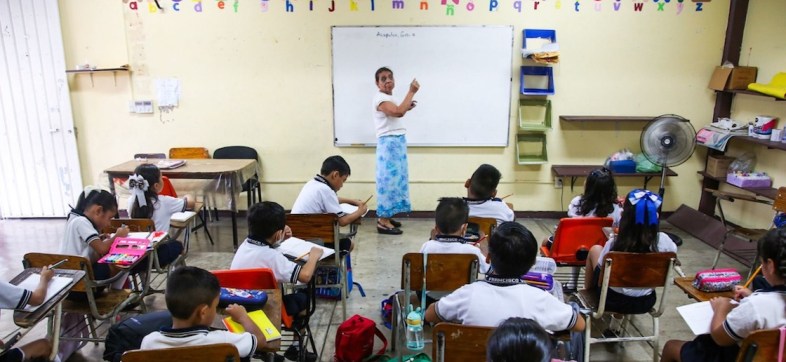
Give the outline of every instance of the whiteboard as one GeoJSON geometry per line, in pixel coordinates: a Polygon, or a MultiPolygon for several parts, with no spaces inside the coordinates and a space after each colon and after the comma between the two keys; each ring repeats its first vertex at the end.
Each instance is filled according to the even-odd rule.
{"type": "Polygon", "coordinates": [[[415,97],[418,106],[403,117],[409,146],[507,146],[509,133],[513,36],[513,26],[416,26],[412,27],[334,26],[332,30],[334,136],[335,146],[376,146],[375,125],[372,117],[374,96],[378,91],[374,77],[377,69],[385,65],[393,71],[396,84],[392,95],[397,102],[403,100],[414,77],[422,85],[415,97]]]}

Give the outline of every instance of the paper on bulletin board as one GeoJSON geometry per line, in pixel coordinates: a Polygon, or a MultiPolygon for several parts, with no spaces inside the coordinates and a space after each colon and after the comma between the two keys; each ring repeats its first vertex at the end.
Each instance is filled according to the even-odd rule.
{"type": "Polygon", "coordinates": [[[159,107],[178,106],[179,98],[181,93],[179,80],[175,78],[160,78],[155,80],[155,87],[159,107]]]}

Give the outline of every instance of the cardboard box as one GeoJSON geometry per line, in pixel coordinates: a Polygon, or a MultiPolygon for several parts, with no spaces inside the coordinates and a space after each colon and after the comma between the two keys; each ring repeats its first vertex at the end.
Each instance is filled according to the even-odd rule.
{"type": "Polygon", "coordinates": [[[727,175],[727,171],[730,163],[734,161],[735,157],[725,156],[709,156],[707,162],[705,172],[710,176],[720,178],[725,178],[727,175]]]}
{"type": "Polygon", "coordinates": [[[709,83],[708,88],[719,91],[728,90],[742,90],[747,89],[748,84],[756,82],[757,71],[757,67],[749,67],[741,66],[733,68],[726,68],[719,66],[715,68],[709,83]]]}

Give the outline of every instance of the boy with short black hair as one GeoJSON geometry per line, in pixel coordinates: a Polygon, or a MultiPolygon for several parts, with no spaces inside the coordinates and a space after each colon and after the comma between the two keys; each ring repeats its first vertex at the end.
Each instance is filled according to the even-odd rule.
{"type": "Polygon", "coordinates": [[[538,246],[532,233],[519,223],[513,222],[505,222],[496,228],[489,241],[489,256],[491,267],[485,281],[479,281],[462,287],[428,307],[424,320],[431,322],[449,321],[468,325],[496,327],[503,321],[511,317],[531,318],[544,328],[551,331],[571,330],[576,331],[584,330],[585,325],[584,320],[572,307],[564,303],[545,291],[525,284],[520,277],[526,273],[535,262],[538,250],[538,246]]]}
{"type": "Polygon", "coordinates": [[[247,332],[237,334],[222,330],[210,330],[209,326],[213,323],[216,316],[220,292],[219,280],[208,271],[192,266],[186,266],[175,269],[168,275],[165,297],[167,308],[172,315],[173,323],[171,328],[164,328],[160,331],[152,333],[143,338],[140,349],[158,349],[221,343],[234,344],[242,358],[249,358],[266,343],[265,337],[261,331],[248,315],[244,307],[236,304],[231,304],[225,309],[226,313],[243,326],[247,332]]]}
{"type": "MultiPolygon", "coordinates": [[[[468,211],[468,207],[465,201],[461,198],[441,198],[436,209],[435,228],[434,237],[422,245],[419,253],[432,254],[473,254],[477,256],[479,263],[479,272],[486,273],[489,268],[486,256],[482,249],[474,245],[468,243],[464,237],[467,227],[468,211]]],[[[480,242],[485,243],[485,240],[480,242]]]]}
{"type": "MultiPolygon", "coordinates": [[[[314,247],[310,251],[306,262],[302,265],[290,260],[276,248],[281,242],[291,236],[291,230],[285,224],[286,216],[283,207],[277,203],[269,201],[254,204],[248,211],[248,221],[249,235],[238,248],[229,269],[268,268],[272,270],[278,283],[306,283],[310,282],[315,272],[316,266],[323,253],[322,248],[314,247]]],[[[300,324],[301,320],[298,316],[307,310],[309,299],[304,289],[297,289],[295,293],[284,295],[282,299],[285,309],[289,315],[295,316],[295,322],[300,324]]],[[[285,358],[294,359],[298,352],[297,347],[293,344],[285,354],[285,358]]],[[[314,359],[313,352],[307,352],[306,359],[314,359]]]]}
{"type": "MultiPolygon", "coordinates": [[[[292,207],[291,214],[313,214],[328,213],[338,215],[339,226],[346,226],[360,218],[367,212],[368,208],[363,201],[340,197],[336,194],[343,186],[351,172],[350,167],[343,157],[335,155],[324,160],[319,174],[305,184],[292,207]],[[340,206],[341,202],[359,207],[353,213],[345,213],[340,206]]],[[[341,239],[340,250],[352,250],[351,240],[347,239],[341,239]]]]}
{"type": "Polygon", "coordinates": [[[496,198],[498,184],[501,178],[501,173],[494,166],[487,164],[481,164],[472,175],[465,183],[465,188],[467,188],[467,202],[469,206],[469,216],[476,217],[493,218],[497,220],[499,224],[505,221],[513,221],[515,217],[513,211],[505,202],[500,199],[496,198]]]}

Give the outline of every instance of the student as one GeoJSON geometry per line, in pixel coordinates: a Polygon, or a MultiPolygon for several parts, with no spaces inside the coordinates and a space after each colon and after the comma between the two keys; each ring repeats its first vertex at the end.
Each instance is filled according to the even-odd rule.
{"type": "Polygon", "coordinates": [[[739,343],[754,331],[766,329],[774,329],[786,326],[786,226],[769,231],[757,244],[761,265],[761,272],[771,287],[754,291],[738,286],[735,290],[735,296],[739,301],[738,305],[733,304],[730,298],[716,297],[710,300],[713,311],[710,327],[710,334],[699,335],[692,341],[669,340],[664,347],[662,360],[666,362],[677,361],[735,361],[739,350],[739,343]]]}
{"type": "MultiPolygon", "coordinates": [[[[153,220],[156,231],[168,232],[170,227],[170,220],[173,214],[194,208],[195,202],[193,198],[189,196],[178,198],[158,194],[164,186],[160,170],[156,165],[145,163],[136,167],[133,175],[129,177],[129,187],[132,195],[128,198],[129,213],[132,218],[148,218],[153,220]]],[[[181,242],[174,240],[160,245],[155,249],[161,267],[167,265],[176,259],[182,252],[184,248],[181,242]]]]}
{"type": "MultiPolygon", "coordinates": [[[[467,228],[468,208],[467,204],[462,198],[441,198],[436,209],[436,222],[435,235],[432,240],[425,242],[420,249],[420,253],[429,254],[473,254],[477,256],[479,264],[479,272],[486,273],[489,268],[486,256],[479,247],[466,243],[464,237],[467,228]]],[[[486,243],[485,239],[482,243],[486,243]]]]}
{"type": "Polygon", "coordinates": [[[515,217],[514,213],[506,203],[500,199],[496,198],[498,182],[501,178],[501,174],[494,166],[486,164],[482,164],[465,183],[465,188],[467,188],[467,203],[469,206],[469,217],[475,217],[492,218],[497,219],[498,224],[507,221],[513,221],[515,217]]]}
{"type": "MultiPolygon", "coordinates": [[[[17,286],[4,281],[0,281],[0,309],[19,309],[23,308],[27,305],[36,306],[40,305],[45,301],[48,283],[54,275],[53,271],[44,265],[40,273],[40,280],[38,285],[35,290],[31,291],[17,286]]],[[[0,362],[12,362],[21,361],[39,358],[47,358],[51,354],[52,346],[50,342],[46,339],[39,339],[19,347],[15,347],[0,354],[0,362]]],[[[3,343],[0,339],[0,348],[3,347],[3,343]]]]}
{"type": "Polygon", "coordinates": [[[513,317],[506,320],[496,328],[489,338],[487,345],[487,362],[514,362],[521,361],[524,355],[527,361],[538,362],[547,362],[551,361],[551,340],[549,334],[537,323],[533,319],[513,317]]]}
{"type": "MultiPolygon", "coordinates": [[[[129,231],[127,227],[121,227],[117,229],[113,237],[101,234],[100,230],[110,226],[110,220],[117,214],[118,206],[114,195],[105,190],[99,189],[93,186],[87,186],[80,195],[76,205],[68,215],[65,234],[59,250],[60,254],[83,256],[91,262],[95,280],[102,280],[107,279],[118,273],[120,269],[111,264],[97,263],[98,259],[109,252],[115,238],[127,236],[129,231]]],[[[121,288],[125,278],[121,278],[114,287],[121,288]]]]}
{"type": "MultiPolygon", "coordinates": [[[[677,247],[671,239],[664,233],[659,232],[658,209],[662,202],[661,197],[647,190],[636,189],[630,192],[625,200],[618,234],[607,241],[604,246],[596,245],[590,249],[586,262],[584,289],[600,289],[601,281],[599,277],[604,257],[608,252],[614,251],[639,253],[662,252],[677,252],[677,247]]],[[[649,311],[654,305],[656,301],[656,294],[654,290],[649,288],[623,288],[611,287],[608,292],[606,303],[606,309],[623,314],[639,314],[649,311]]]]}
{"type": "MultiPolygon", "coordinates": [[[[233,258],[230,269],[270,268],[275,275],[276,280],[280,283],[309,283],[314,274],[316,266],[323,253],[322,249],[314,247],[310,250],[307,261],[302,265],[290,260],[280,252],[276,248],[280,242],[291,236],[291,232],[285,224],[285,213],[283,207],[275,202],[266,201],[252,205],[248,212],[248,221],[249,235],[239,247],[233,258]]],[[[295,316],[295,324],[303,322],[298,317],[308,309],[309,297],[303,289],[299,289],[295,293],[282,296],[284,307],[289,315],[295,316]]],[[[299,346],[294,344],[285,352],[285,357],[292,360],[297,358],[299,346]]],[[[306,355],[307,360],[316,359],[316,354],[307,351],[306,355]]]]}
{"type": "Polygon", "coordinates": [[[427,308],[425,316],[426,321],[434,323],[447,321],[469,325],[496,327],[507,318],[514,317],[530,318],[547,330],[556,331],[568,330],[579,331],[584,330],[585,324],[584,319],[569,305],[562,302],[547,292],[523,283],[520,278],[531,268],[535,261],[538,247],[533,235],[521,224],[514,222],[505,222],[496,228],[489,241],[489,256],[491,267],[485,281],[478,281],[460,288],[427,308]]]}
{"type": "Polygon", "coordinates": [[[209,326],[213,323],[216,316],[219,300],[220,290],[218,279],[208,271],[193,266],[184,266],[173,270],[168,278],[165,295],[166,305],[172,316],[173,322],[171,328],[163,328],[144,337],[140,349],[147,350],[224,343],[233,344],[237,349],[241,358],[249,359],[254,353],[266,345],[265,337],[261,331],[248,315],[244,307],[236,304],[229,305],[225,310],[232,319],[242,325],[246,332],[238,334],[223,330],[211,330],[209,326]]]}
{"type": "MultiPolygon", "coordinates": [[[[569,204],[567,213],[568,217],[610,217],[613,221],[611,226],[618,227],[621,218],[622,210],[619,203],[616,184],[611,171],[605,167],[601,167],[590,172],[587,177],[584,186],[584,193],[573,198],[569,204]]],[[[551,236],[541,244],[550,248],[553,242],[553,236],[551,236]]]]}
{"type": "MultiPolygon", "coordinates": [[[[312,214],[329,213],[338,215],[339,226],[346,226],[362,217],[369,210],[363,201],[343,198],[336,194],[343,186],[350,174],[350,165],[340,156],[331,156],[324,160],[319,174],[304,185],[291,210],[291,214],[312,214]],[[344,212],[340,207],[339,203],[345,203],[357,206],[357,210],[349,214],[344,212]]],[[[352,250],[352,243],[350,239],[344,237],[340,242],[340,250],[352,250]]]]}

